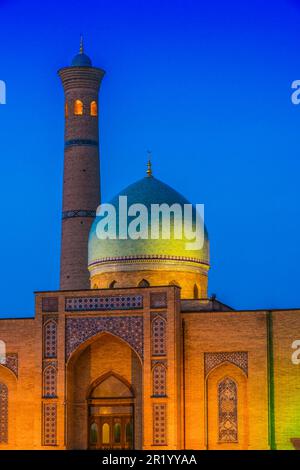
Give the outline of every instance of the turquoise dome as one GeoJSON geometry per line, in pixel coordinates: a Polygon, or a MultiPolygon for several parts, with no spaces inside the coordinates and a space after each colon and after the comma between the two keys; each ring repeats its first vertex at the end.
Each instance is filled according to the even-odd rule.
{"type": "Polygon", "coordinates": [[[85,53],[81,52],[75,56],[72,61],[71,66],[86,67],[91,67],[92,65],[91,59],[85,54],[85,53]]]}
{"type": "MultiPolygon", "coordinates": [[[[172,236],[175,232],[171,229],[171,239],[162,239],[161,232],[158,239],[122,239],[99,239],[96,232],[98,222],[105,216],[96,216],[90,231],[88,247],[88,259],[89,267],[106,262],[120,262],[128,260],[136,260],[151,259],[189,261],[207,265],[209,264],[209,245],[207,232],[205,228],[204,243],[202,249],[192,250],[186,250],[186,242],[190,242],[186,238],[176,239],[172,236]]],[[[129,206],[136,203],[143,204],[147,207],[149,215],[151,212],[151,204],[164,204],[172,205],[178,203],[183,208],[184,204],[190,204],[187,199],[168,185],[152,176],[147,176],[132,184],[123,190],[113,198],[110,202],[116,209],[117,221],[117,233],[118,235],[119,196],[127,196],[127,205],[129,206]]],[[[171,227],[176,226],[176,219],[171,223],[171,227]]],[[[136,217],[128,217],[128,223],[136,217]]],[[[195,208],[192,213],[195,214],[195,208]]]]}

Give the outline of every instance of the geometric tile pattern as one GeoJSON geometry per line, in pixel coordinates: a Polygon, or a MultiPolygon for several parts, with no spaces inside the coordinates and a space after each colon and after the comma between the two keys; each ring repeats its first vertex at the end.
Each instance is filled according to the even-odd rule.
{"type": "Polygon", "coordinates": [[[157,363],[154,367],[152,371],[153,392],[153,396],[166,396],[166,366],[161,363],[157,363]]]}
{"type": "Polygon", "coordinates": [[[44,328],[44,357],[47,358],[55,358],[57,355],[57,322],[53,319],[52,319],[45,323],[44,328]]]}
{"type": "Polygon", "coordinates": [[[55,366],[50,364],[44,369],[43,376],[43,396],[46,398],[53,398],[57,396],[57,370],[55,366]]]}
{"type": "Polygon", "coordinates": [[[4,361],[2,364],[3,366],[8,368],[9,369],[14,373],[17,378],[18,376],[18,354],[16,353],[7,353],[4,361]]]}
{"type": "Polygon", "coordinates": [[[50,403],[44,403],[43,406],[43,446],[51,446],[56,445],[57,413],[57,405],[50,403]]]}
{"type": "Polygon", "coordinates": [[[151,293],[150,296],[150,307],[153,308],[166,308],[167,306],[167,296],[166,292],[162,292],[164,293],[151,293]]]}
{"type": "Polygon", "coordinates": [[[7,386],[3,383],[0,383],[0,443],[7,443],[8,441],[8,390],[7,386]]]}
{"type": "Polygon", "coordinates": [[[65,311],[94,311],[117,310],[130,310],[139,309],[143,308],[143,296],[139,295],[120,295],[116,296],[104,296],[82,297],[70,297],[65,299],[65,311]]]}
{"type": "Polygon", "coordinates": [[[155,356],[162,356],[166,355],[166,320],[160,316],[158,314],[152,321],[152,355],[155,356]]]}
{"type": "Polygon", "coordinates": [[[58,297],[43,297],[42,300],[42,311],[45,312],[57,312],[58,310],[58,297]]]}
{"type": "Polygon", "coordinates": [[[237,410],[238,406],[237,401],[237,386],[235,382],[230,378],[226,377],[220,382],[218,386],[219,426],[219,442],[226,443],[238,442],[238,421],[237,410]]]}
{"type": "Polygon", "coordinates": [[[167,445],[166,426],[167,425],[166,420],[166,404],[156,403],[157,404],[153,404],[153,444],[156,445],[167,445]]]}
{"type": "Polygon", "coordinates": [[[143,359],[143,319],[138,316],[119,316],[113,317],[91,317],[69,318],[66,319],[66,359],[68,359],[72,352],[81,344],[88,339],[101,332],[107,332],[123,339],[136,351],[139,356],[143,359]]]}
{"type": "Polygon", "coordinates": [[[248,374],[248,352],[218,352],[214,353],[205,353],[204,358],[205,378],[211,370],[224,362],[229,362],[239,367],[244,371],[247,376],[248,374]]]}

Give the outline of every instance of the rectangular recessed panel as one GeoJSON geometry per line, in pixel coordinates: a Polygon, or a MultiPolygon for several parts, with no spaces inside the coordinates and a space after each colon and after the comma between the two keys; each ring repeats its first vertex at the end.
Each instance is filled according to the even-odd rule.
{"type": "Polygon", "coordinates": [[[143,309],[143,296],[139,295],[134,296],[124,295],[117,296],[104,296],[82,297],[69,297],[65,299],[65,311],[96,311],[119,310],[126,310],[143,309]]]}

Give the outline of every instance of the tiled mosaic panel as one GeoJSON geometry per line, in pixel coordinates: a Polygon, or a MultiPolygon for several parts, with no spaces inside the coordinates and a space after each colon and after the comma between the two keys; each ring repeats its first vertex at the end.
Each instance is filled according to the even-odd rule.
{"type": "Polygon", "coordinates": [[[17,378],[18,376],[18,354],[16,353],[7,353],[5,359],[5,361],[2,365],[6,367],[12,371],[15,375],[17,378]]]}
{"type": "Polygon", "coordinates": [[[66,354],[67,359],[73,351],[82,343],[93,336],[101,332],[108,332],[123,339],[143,358],[143,319],[140,317],[135,317],[120,316],[116,317],[92,317],[70,318],[66,318],[66,354]]]}
{"type": "Polygon", "coordinates": [[[167,293],[165,292],[161,293],[151,293],[150,296],[150,304],[151,308],[166,308],[167,306],[167,293]]]}
{"type": "Polygon", "coordinates": [[[238,441],[238,421],[237,410],[238,406],[237,399],[237,386],[235,382],[227,377],[219,383],[218,388],[218,396],[219,418],[219,442],[225,443],[236,442],[238,441]]]}
{"type": "Polygon", "coordinates": [[[143,296],[139,295],[122,295],[116,296],[103,296],[81,297],[70,297],[65,299],[65,311],[95,311],[118,310],[126,310],[143,309],[143,296]]]}
{"type": "Polygon", "coordinates": [[[45,312],[57,312],[58,310],[58,297],[43,297],[42,300],[42,311],[45,312]]]}
{"type": "Polygon", "coordinates": [[[231,363],[239,367],[244,371],[247,376],[248,372],[248,352],[218,352],[216,353],[205,353],[205,376],[214,368],[226,361],[231,363]]]}
{"type": "Polygon", "coordinates": [[[2,383],[0,383],[0,444],[2,443],[3,444],[8,442],[8,389],[6,385],[2,383]]]}
{"type": "Polygon", "coordinates": [[[165,366],[161,364],[156,364],[158,365],[155,365],[152,371],[153,377],[152,375],[153,385],[153,395],[156,396],[165,396],[166,394],[166,368],[165,366]]]}
{"type": "Polygon", "coordinates": [[[153,407],[153,444],[156,445],[166,445],[167,443],[166,428],[167,425],[166,420],[166,404],[154,404],[153,407]]]}
{"type": "Polygon", "coordinates": [[[57,370],[55,366],[51,365],[50,365],[45,368],[45,369],[43,373],[43,396],[47,398],[53,398],[57,396],[57,370]]]}
{"type": "Polygon", "coordinates": [[[57,355],[57,323],[55,320],[51,320],[44,324],[44,357],[47,358],[55,358],[57,355]]]}
{"type": "Polygon", "coordinates": [[[44,446],[51,446],[56,445],[56,440],[57,418],[57,405],[50,403],[44,403],[43,408],[43,420],[44,424],[43,443],[44,446]]]}
{"type": "Polygon", "coordinates": [[[152,321],[152,355],[155,356],[162,356],[166,355],[166,320],[160,316],[156,316],[152,321]]]}

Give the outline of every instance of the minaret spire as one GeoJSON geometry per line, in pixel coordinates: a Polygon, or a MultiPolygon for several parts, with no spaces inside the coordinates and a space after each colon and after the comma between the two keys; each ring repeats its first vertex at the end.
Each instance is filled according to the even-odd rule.
{"type": "Polygon", "coordinates": [[[79,53],[82,54],[84,53],[84,47],[83,36],[81,33],[80,38],[80,46],[79,53]]]}
{"type": "Polygon", "coordinates": [[[147,165],[147,169],[146,173],[148,177],[151,177],[152,175],[152,164],[150,159],[149,158],[147,165]]]}
{"type": "Polygon", "coordinates": [[[146,170],[147,177],[151,177],[152,175],[152,161],[151,163],[152,156],[152,152],[148,150],[147,152],[148,156],[147,168],[147,172],[146,170]]]}

